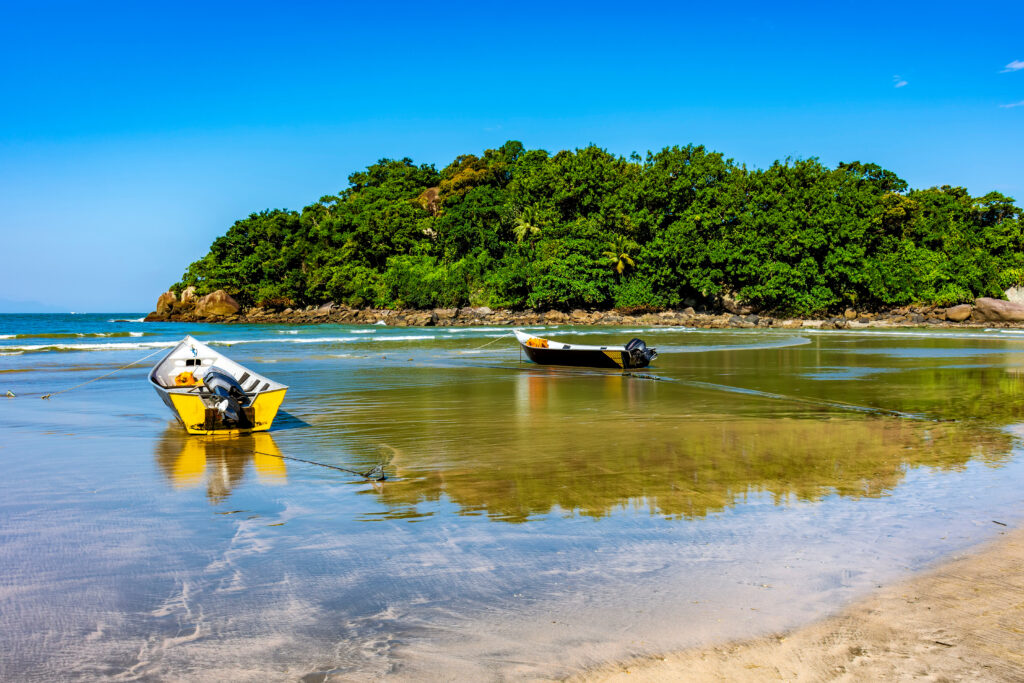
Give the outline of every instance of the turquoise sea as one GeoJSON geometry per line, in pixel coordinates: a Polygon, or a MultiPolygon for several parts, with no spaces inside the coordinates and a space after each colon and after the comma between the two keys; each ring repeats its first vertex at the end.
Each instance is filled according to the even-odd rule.
{"type": "Polygon", "coordinates": [[[537,334],[586,343],[620,343],[639,335],[662,354],[641,377],[603,370],[549,368],[523,362],[508,328],[145,324],[137,314],[0,315],[0,397],[0,461],[0,680],[18,680],[530,680],[562,677],[606,661],[778,631],[819,619],[878,587],[969,549],[1024,520],[1024,335],[1005,330],[702,330],[683,328],[537,328],[537,334]],[[160,354],[188,333],[291,388],[272,431],[255,437],[188,437],[145,380],[160,354]],[[381,463],[389,479],[378,484],[276,454],[363,471],[381,463]]]}

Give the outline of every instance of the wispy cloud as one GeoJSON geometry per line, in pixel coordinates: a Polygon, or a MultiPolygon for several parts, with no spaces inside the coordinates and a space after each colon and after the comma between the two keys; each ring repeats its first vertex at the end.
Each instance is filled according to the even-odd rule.
{"type": "Polygon", "coordinates": [[[894,88],[900,88],[904,87],[908,85],[908,81],[907,81],[898,75],[893,75],[894,88]]]}
{"type": "Polygon", "coordinates": [[[1019,102],[1007,104],[1000,104],[999,107],[1002,108],[1012,108],[1024,106],[1024,101],[1019,101],[1019,102]]]}
{"type": "Polygon", "coordinates": [[[1000,73],[1005,73],[1018,71],[1024,69],[1024,61],[1020,60],[1014,60],[1009,63],[1000,73]]]}

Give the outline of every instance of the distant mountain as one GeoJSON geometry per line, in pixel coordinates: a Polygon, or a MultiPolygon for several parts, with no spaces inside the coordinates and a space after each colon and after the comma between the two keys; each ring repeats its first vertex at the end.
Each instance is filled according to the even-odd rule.
{"type": "Polygon", "coordinates": [[[4,299],[0,299],[0,313],[67,313],[67,309],[57,307],[43,304],[35,301],[17,301],[4,299]]]}

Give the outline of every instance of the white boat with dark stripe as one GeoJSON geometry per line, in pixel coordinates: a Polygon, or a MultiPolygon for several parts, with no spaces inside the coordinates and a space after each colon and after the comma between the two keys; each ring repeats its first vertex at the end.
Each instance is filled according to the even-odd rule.
{"type": "Polygon", "coordinates": [[[529,359],[537,364],[629,369],[646,367],[658,355],[656,349],[647,347],[642,340],[635,338],[623,346],[609,345],[605,346],[574,344],[566,343],[529,334],[520,330],[514,330],[517,340],[529,359]]]}

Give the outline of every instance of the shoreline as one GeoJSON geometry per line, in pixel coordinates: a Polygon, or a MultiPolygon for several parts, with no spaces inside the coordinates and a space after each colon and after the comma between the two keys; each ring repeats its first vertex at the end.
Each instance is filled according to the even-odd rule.
{"type": "Polygon", "coordinates": [[[900,680],[923,677],[929,680],[1024,680],[1024,527],[999,532],[997,537],[908,579],[885,587],[841,610],[838,614],[790,631],[743,641],[712,645],[611,663],[576,674],[566,680],[571,682],[764,680],[900,680]]]}
{"type": "Polygon", "coordinates": [[[145,317],[145,322],[196,322],[230,324],[279,324],[300,325],[323,324],[383,324],[393,327],[435,327],[502,326],[524,327],[537,325],[642,326],[682,326],[707,329],[744,328],[807,329],[928,328],[966,329],[991,327],[1016,328],[1024,327],[1024,304],[1018,317],[1015,311],[993,310],[988,300],[978,299],[974,305],[966,304],[948,308],[929,306],[907,306],[884,311],[859,312],[849,308],[841,315],[819,318],[786,317],[762,314],[688,308],[655,312],[582,310],[517,311],[479,307],[421,309],[397,309],[353,308],[332,303],[298,309],[271,310],[258,307],[240,308],[225,292],[212,293],[215,305],[208,306],[193,297],[179,302],[172,293],[163,294],[156,310],[145,317]]]}

